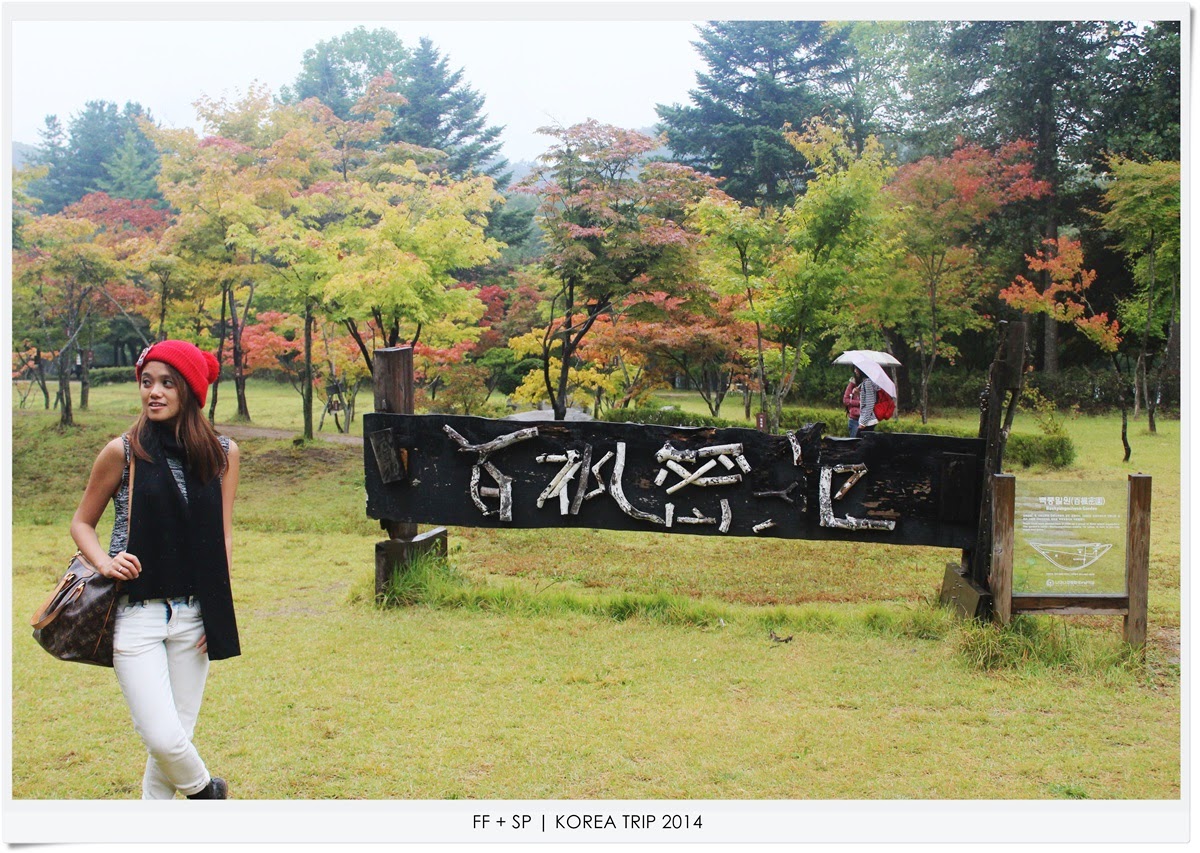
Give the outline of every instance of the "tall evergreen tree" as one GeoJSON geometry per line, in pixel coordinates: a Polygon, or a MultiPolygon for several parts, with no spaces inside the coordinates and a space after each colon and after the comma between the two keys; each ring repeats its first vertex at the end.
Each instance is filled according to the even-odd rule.
{"type": "Polygon", "coordinates": [[[122,145],[102,165],[108,176],[98,180],[98,188],[112,196],[129,199],[161,199],[156,182],[159,167],[158,158],[147,154],[139,143],[138,135],[132,130],[127,130],[122,145]]]}
{"type": "Polygon", "coordinates": [[[352,119],[351,108],[367,91],[370,80],[390,72],[395,79],[394,90],[408,101],[396,110],[394,120],[383,136],[382,143],[404,142],[442,151],[447,157],[437,165],[458,180],[471,173],[491,175],[502,187],[510,178],[498,139],[504,128],[487,124],[483,96],[466,84],[462,69],[453,70],[429,38],[421,38],[415,49],[407,49],[393,31],[382,28],[371,30],[359,27],[341,36],[321,42],[305,53],[302,70],[294,84],[281,90],[282,101],[292,103],[311,97],[318,98],[344,120],[352,119]]]}
{"type": "Polygon", "coordinates": [[[1179,21],[1163,21],[1144,26],[1125,24],[1116,40],[1117,48],[1104,58],[1101,68],[1101,96],[1098,108],[1102,118],[1097,124],[1094,149],[1101,168],[1106,168],[1108,154],[1140,161],[1176,161],[1180,159],[1181,131],[1181,38],[1179,21]]]}
{"type": "Polygon", "coordinates": [[[671,150],[679,161],[723,179],[722,190],[744,204],[778,206],[799,196],[811,173],[808,162],[784,137],[787,124],[799,129],[806,120],[838,105],[821,92],[817,82],[837,61],[833,45],[827,42],[820,21],[721,21],[700,26],[700,39],[694,43],[708,67],[706,73],[697,74],[698,88],[690,92],[690,105],[658,105],[656,109],[671,150]]]}
{"type": "MultiPolygon", "coordinates": [[[[73,116],[66,131],[56,116],[47,116],[37,162],[49,167],[48,175],[31,189],[43,201],[42,212],[56,213],[89,193],[104,190],[112,178],[107,165],[127,155],[118,154],[127,143],[131,146],[128,154],[141,163],[143,170],[157,172],[158,153],[139,126],[139,120],[150,120],[150,115],[140,104],[129,102],[121,109],[115,103],[104,101],[88,101],[81,112],[73,116]]],[[[147,193],[154,190],[149,184],[142,182],[141,186],[147,193]]],[[[147,199],[154,195],[126,196],[147,199]]]]}
{"type": "Polygon", "coordinates": [[[396,119],[384,136],[389,141],[403,141],[441,150],[446,153],[445,169],[454,177],[461,178],[473,171],[491,176],[503,187],[511,178],[498,140],[503,127],[487,124],[483,96],[464,82],[462,69],[451,70],[448,59],[440,54],[430,39],[423,37],[405,65],[405,75],[397,87],[409,103],[398,109],[396,119]]]}
{"type": "Polygon", "coordinates": [[[64,182],[67,176],[67,164],[69,160],[68,137],[66,129],[57,115],[47,115],[44,120],[44,126],[39,132],[40,142],[33,160],[35,166],[43,167],[43,175],[30,183],[30,193],[39,200],[38,210],[54,214],[76,199],[71,198],[64,182]]]}

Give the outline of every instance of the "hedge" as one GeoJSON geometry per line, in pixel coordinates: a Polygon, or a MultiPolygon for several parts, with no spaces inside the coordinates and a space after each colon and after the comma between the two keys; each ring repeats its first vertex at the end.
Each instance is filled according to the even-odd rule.
{"type": "Polygon", "coordinates": [[[612,422],[637,423],[670,426],[699,427],[746,427],[745,422],[716,418],[708,415],[688,413],[670,406],[664,407],[643,406],[645,407],[608,410],[601,415],[601,420],[612,422]]]}
{"type": "Polygon", "coordinates": [[[1009,463],[1017,463],[1026,468],[1033,465],[1042,464],[1052,468],[1064,468],[1072,465],[1076,457],[1076,450],[1070,438],[1064,435],[1044,435],[1010,434],[1006,445],[1005,461],[1009,463]]]}
{"type": "MultiPolygon", "coordinates": [[[[1006,447],[1006,462],[1027,468],[1034,465],[1044,465],[1051,468],[1068,468],[1076,459],[1076,450],[1070,438],[1064,435],[1035,435],[1014,433],[1010,435],[1006,447]]],[[[642,407],[638,408],[609,410],[601,417],[604,421],[691,427],[746,427],[746,423],[685,412],[672,407],[642,407]]],[[[846,418],[842,410],[797,408],[784,410],[781,424],[784,429],[792,430],[809,423],[824,423],[828,435],[846,435],[846,418]]],[[[949,428],[942,425],[923,423],[916,419],[899,418],[881,422],[876,429],[881,432],[929,434],[969,438],[977,437],[977,431],[963,428],[949,428]]]]}
{"type": "Polygon", "coordinates": [[[93,368],[89,370],[89,383],[94,386],[110,384],[131,383],[136,382],[135,366],[118,366],[116,367],[107,367],[93,368]]]}

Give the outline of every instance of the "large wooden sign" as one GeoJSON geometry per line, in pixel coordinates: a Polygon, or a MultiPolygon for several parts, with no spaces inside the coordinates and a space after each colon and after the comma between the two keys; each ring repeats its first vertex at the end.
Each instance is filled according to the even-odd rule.
{"type": "Polygon", "coordinates": [[[820,423],[778,437],[747,429],[685,428],[599,422],[513,421],[456,416],[373,413],[364,417],[367,514],[387,521],[504,528],[579,527],[709,535],[864,541],[970,549],[975,543],[984,476],[985,440],[930,435],[869,433],[855,439],[823,436],[820,423]]]}

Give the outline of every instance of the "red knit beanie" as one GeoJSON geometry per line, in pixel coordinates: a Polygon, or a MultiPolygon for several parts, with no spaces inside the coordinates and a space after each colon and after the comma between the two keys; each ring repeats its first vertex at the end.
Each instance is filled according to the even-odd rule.
{"type": "Polygon", "coordinates": [[[169,365],[179,372],[189,387],[199,406],[203,407],[206,401],[208,386],[218,378],[220,367],[216,357],[211,353],[200,349],[191,343],[179,340],[166,340],[154,344],[143,351],[136,364],[135,375],[140,384],[143,365],[148,361],[159,361],[169,365]]]}

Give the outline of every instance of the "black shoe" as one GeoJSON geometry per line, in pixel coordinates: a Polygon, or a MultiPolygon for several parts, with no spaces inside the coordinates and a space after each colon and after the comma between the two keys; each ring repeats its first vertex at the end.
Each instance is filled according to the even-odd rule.
{"type": "Polygon", "coordinates": [[[187,799],[194,799],[198,800],[205,799],[228,799],[228,786],[225,780],[218,777],[211,777],[209,783],[197,793],[191,795],[187,795],[187,799]]]}

